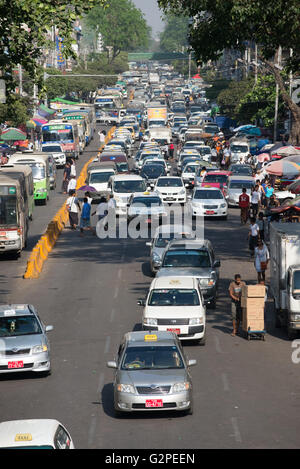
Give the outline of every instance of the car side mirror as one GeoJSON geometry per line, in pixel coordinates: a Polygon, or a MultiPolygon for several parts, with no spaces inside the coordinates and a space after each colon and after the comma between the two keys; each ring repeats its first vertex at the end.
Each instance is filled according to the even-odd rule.
{"type": "Polygon", "coordinates": [[[48,332],[52,331],[54,328],[52,325],[49,325],[45,327],[45,331],[48,332]]]}
{"type": "Polygon", "coordinates": [[[117,368],[117,364],[116,361],[109,361],[108,360],[107,365],[108,368],[112,368],[116,369],[117,368]]]}
{"type": "Polygon", "coordinates": [[[145,306],[146,303],[144,299],[139,299],[137,302],[137,304],[141,306],[145,306]]]}
{"type": "Polygon", "coordinates": [[[188,367],[195,366],[197,364],[197,360],[193,359],[189,360],[188,359],[187,365],[188,367]]]}
{"type": "Polygon", "coordinates": [[[220,260],[216,260],[213,265],[214,268],[220,267],[221,265],[221,264],[220,260]]]}

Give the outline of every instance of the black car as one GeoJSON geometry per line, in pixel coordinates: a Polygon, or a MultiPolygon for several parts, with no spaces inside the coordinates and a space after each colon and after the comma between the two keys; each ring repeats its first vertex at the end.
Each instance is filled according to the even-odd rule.
{"type": "Polygon", "coordinates": [[[232,175],[249,176],[253,176],[253,171],[250,165],[242,164],[231,164],[228,170],[231,171],[232,175]]]}
{"type": "Polygon", "coordinates": [[[167,175],[164,166],[160,164],[145,164],[140,173],[141,177],[143,177],[149,183],[155,183],[157,179],[161,176],[165,176],[167,175]]]}

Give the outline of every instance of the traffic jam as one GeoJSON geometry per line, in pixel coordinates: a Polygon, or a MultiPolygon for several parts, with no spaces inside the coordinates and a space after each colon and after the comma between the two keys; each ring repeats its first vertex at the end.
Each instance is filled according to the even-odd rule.
{"type": "MultiPolygon", "coordinates": [[[[240,195],[245,194],[252,198],[258,181],[268,174],[268,163],[261,164],[252,149],[246,132],[239,128],[234,128],[218,115],[212,117],[212,104],[206,97],[207,84],[200,78],[187,80],[172,71],[172,67],[154,62],[148,66],[131,63],[130,68],[114,86],[96,90],[93,104],[77,107],[64,101],[50,103],[57,115],[41,128],[41,151],[20,150],[11,154],[6,165],[0,167],[1,250],[12,250],[18,257],[26,244],[30,221],[34,216],[34,204],[47,204],[51,190],[56,188],[55,174],[58,167],[65,169],[68,163],[75,164],[99,127],[105,135],[113,127],[111,139],[102,145],[87,169],[85,193],[92,212],[97,204],[98,223],[104,223],[109,237],[110,227],[109,213],[117,225],[123,223],[143,232],[149,254],[148,265],[152,277],[147,296],[137,299],[141,320],[140,330],[125,331],[115,357],[106,363],[113,375],[113,401],[115,417],[137,412],[153,412],[166,411],[192,415],[194,406],[191,368],[197,369],[197,359],[187,357],[185,343],[193,343],[205,347],[207,334],[207,315],[216,309],[220,279],[221,261],[211,240],[199,235],[195,228],[198,223],[201,228],[209,220],[216,219],[222,231],[231,213],[229,209],[241,210],[240,195]],[[108,205],[108,214],[100,211],[101,204],[108,205]]],[[[279,206],[296,198],[294,193],[277,189],[273,192],[280,202],[275,211],[264,210],[263,226],[271,257],[271,291],[275,301],[278,325],[285,327],[289,338],[295,337],[300,326],[299,303],[300,280],[299,235],[296,224],[269,224],[280,216],[279,206]],[[286,245],[289,236],[293,238],[294,252],[288,255],[286,245]]],[[[51,371],[51,358],[48,334],[53,329],[53,325],[45,325],[32,304],[0,305],[0,337],[7,354],[0,356],[0,373],[6,374],[26,371],[48,376],[51,371]]],[[[60,422],[48,419],[37,430],[36,421],[0,422],[0,441],[2,447],[40,447],[73,448],[74,444],[69,433],[60,422]]],[[[265,339],[266,332],[264,323],[253,329],[248,323],[245,333],[249,340],[252,334],[265,339]]],[[[66,194],[72,197],[79,190],[66,188],[66,194]]],[[[233,319],[233,336],[239,331],[233,319]]]]}

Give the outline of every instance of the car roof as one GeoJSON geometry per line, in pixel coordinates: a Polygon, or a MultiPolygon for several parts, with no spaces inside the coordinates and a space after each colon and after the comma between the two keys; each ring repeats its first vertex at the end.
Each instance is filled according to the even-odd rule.
{"type": "Polygon", "coordinates": [[[254,183],[255,179],[255,178],[251,176],[235,175],[231,175],[233,176],[229,176],[229,181],[253,181],[254,183]]]}
{"type": "Polygon", "coordinates": [[[213,171],[209,171],[208,170],[207,175],[211,174],[222,175],[230,176],[231,172],[229,171],[219,171],[211,170],[213,171]]]}
{"type": "Polygon", "coordinates": [[[196,280],[192,277],[181,277],[161,276],[163,277],[158,277],[153,280],[150,287],[150,290],[154,289],[163,288],[189,288],[187,289],[195,288],[195,285],[197,285],[196,280]]]}
{"type": "Polygon", "coordinates": [[[193,230],[192,226],[185,225],[165,224],[163,225],[161,225],[156,229],[154,238],[155,237],[161,233],[192,233],[193,230]]]}
{"type": "Polygon", "coordinates": [[[173,332],[165,331],[155,331],[153,334],[153,331],[135,331],[133,332],[128,332],[125,336],[126,341],[128,346],[149,346],[149,344],[154,345],[154,344],[159,346],[168,345],[173,345],[177,342],[175,334],[173,332]],[[152,336],[153,340],[150,340],[152,336]]]}
{"type": "Polygon", "coordinates": [[[54,419],[30,419],[26,420],[16,420],[0,422],[0,447],[4,448],[8,447],[37,446],[45,446],[49,445],[53,446],[53,439],[58,426],[60,423],[54,419]],[[22,437],[27,439],[22,441],[22,437]],[[19,435],[19,439],[17,439],[19,435]]]}
{"type": "Polygon", "coordinates": [[[160,198],[160,195],[155,191],[146,191],[144,192],[136,192],[132,194],[132,198],[137,197],[142,198],[146,198],[153,197],[160,198]]]}
{"type": "Polygon", "coordinates": [[[209,240],[205,239],[201,240],[197,239],[175,239],[170,241],[168,246],[168,250],[181,248],[186,250],[191,249],[201,249],[204,247],[209,248],[207,247],[211,247],[211,243],[209,240]]]}
{"type": "Polygon", "coordinates": [[[3,304],[1,305],[0,306],[0,317],[28,315],[35,315],[35,311],[33,306],[32,305],[24,304],[3,304]]]}
{"type": "Polygon", "coordinates": [[[196,190],[203,191],[216,191],[216,190],[221,192],[223,194],[220,188],[216,187],[208,186],[202,186],[198,187],[195,187],[195,192],[196,190]]]}
{"type": "Polygon", "coordinates": [[[144,181],[144,180],[141,176],[132,174],[119,174],[112,176],[112,177],[114,181],[123,180],[133,180],[144,181]]]}

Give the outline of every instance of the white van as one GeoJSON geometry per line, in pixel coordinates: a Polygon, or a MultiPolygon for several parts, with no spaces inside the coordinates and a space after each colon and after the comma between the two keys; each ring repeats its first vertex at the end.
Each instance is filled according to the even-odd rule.
{"type": "Polygon", "coordinates": [[[182,277],[162,276],[156,278],[152,281],[146,301],[141,300],[137,303],[144,306],[142,322],[143,330],[158,331],[170,331],[176,333],[180,340],[197,340],[201,345],[205,345],[206,310],[202,294],[200,290],[198,280],[191,277],[182,277]]]}
{"type": "Polygon", "coordinates": [[[116,215],[127,215],[127,204],[129,199],[132,194],[138,192],[143,193],[147,191],[147,187],[146,182],[141,176],[130,174],[120,174],[118,175],[111,176],[108,182],[108,188],[109,192],[113,194],[116,205],[116,215]]]}
{"type": "Polygon", "coordinates": [[[239,162],[240,161],[243,163],[245,163],[250,152],[250,147],[247,141],[243,140],[232,140],[230,144],[231,158],[231,163],[239,162]]]}

